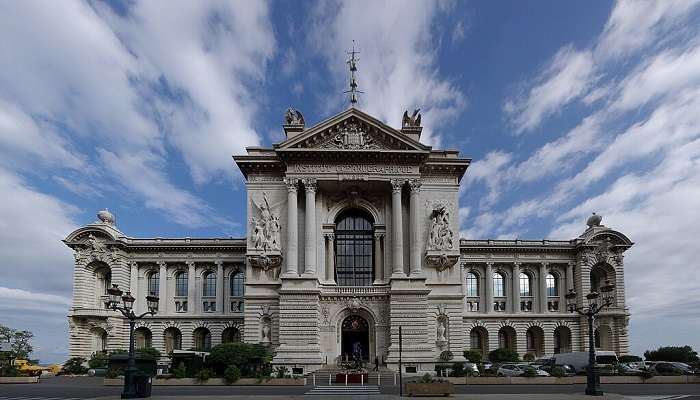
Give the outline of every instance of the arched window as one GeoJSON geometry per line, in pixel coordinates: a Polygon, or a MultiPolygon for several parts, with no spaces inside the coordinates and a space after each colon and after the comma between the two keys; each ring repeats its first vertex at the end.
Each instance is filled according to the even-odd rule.
{"type": "Polygon", "coordinates": [[[230,296],[235,297],[243,297],[245,288],[245,272],[238,270],[240,271],[235,271],[231,274],[230,279],[230,296]]]}
{"type": "Polygon", "coordinates": [[[203,288],[202,295],[205,297],[216,297],[216,273],[212,272],[208,272],[204,274],[203,284],[203,288]]]}
{"type": "Polygon", "coordinates": [[[547,296],[554,297],[558,296],[559,294],[558,280],[556,278],[553,274],[550,273],[546,275],[546,280],[547,296]]]}
{"type": "Polygon", "coordinates": [[[178,328],[172,327],[168,327],[170,328],[165,329],[164,333],[165,349],[167,355],[173,352],[173,350],[180,350],[182,347],[182,335],[178,328]]]}
{"type": "Polygon", "coordinates": [[[183,297],[188,295],[188,276],[187,272],[181,271],[176,274],[175,278],[176,296],[183,297]]]}
{"type": "Polygon", "coordinates": [[[524,273],[520,273],[519,277],[520,289],[520,296],[532,296],[531,287],[531,282],[530,277],[528,274],[524,273]]]}
{"type": "Polygon", "coordinates": [[[501,273],[495,272],[497,273],[493,273],[493,296],[496,297],[504,297],[505,295],[505,281],[503,276],[501,273]]]}
{"type": "Polygon", "coordinates": [[[200,351],[209,351],[211,348],[211,334],[209,330],[205,328],[201,327],[194,330],[194,344],[195,350],[200,351]]]}
{"type": "Polygon", "coordinates": [[[222,343],[237,343],[241,342],[241,334],[239,330],[237,328],[233,327],[229,327],[225,329],[224,329],[222,333],[222,343]]]}
{"type": "Polygon", "coordinates": [[[470,297],[478,297],[479,295],[478,284],[478,278],[474,272],[470,272],[467,274],[466,281],[466,295],[470,297]]]}
{"type": "Polygon", "coordinates": [[[135,345],[136,349],[142,349],[152,347],[152,335],[149,329],[144,327],[140,327],[134,331],[135,345]]]}
{"type": "Polygon", "coordinates": [[[112,275],[110,270],[108,269],[102,269],[98,274],[98,278],[100,281],[100,286],[99,290],[102,295],[108,295],[107,289],[111,288],[111,283],[112,275]]]}
{"type": "Polygon", "coordinates": [[[148,291],[149,295],[154,296],[159,296],[159,272],[151,272],[148,276],[148,291]]]}
{"type": "Polygon", "coordinates": [[[373,278],[373,227],[370,216],[359,210],[349,210],[338,217],[335,228],[335,242],[336,282],[341,286],[368,286],[372,284],[373,278]]]}

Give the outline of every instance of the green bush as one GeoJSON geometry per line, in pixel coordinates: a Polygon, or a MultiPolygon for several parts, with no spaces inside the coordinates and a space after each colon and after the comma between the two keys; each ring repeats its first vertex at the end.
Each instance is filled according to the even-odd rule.
{"type": "Polygon", "coordinates": [[[510,350],[503,348],[499,348],[494,350],[489,353],[489,360],[494,363],[503,362],[516,362],[520,361],[518,353],[516,351],[510,350]]]}
{"type": "Polygon", "coordinates": [[[240,370],[237,366],[233,365],[232,365],[225,369],[223,376],[227,384],[232,384],[236,382],[240,379],[241,375],[241,371],[240,370]]]}
{"type": "Polygon", "coordinates": [[[538,376],[537,371],[534,367],[529,366],[527,367],[526,367],[524,372],[522,376],[527,377],[536,377],[538,376]]]}
{"type": "Polygon", "coordinates": [[[647,361],[657,361],[680,362],[691,364],[699,362],[698,353],[690,346],[666,346],[664,347],[660,347],[656,350],[649,350],[645,351],[644,356],[647,361]]]}
{"type": "Polygon", "coordinates": [[[481,363],[482,359],[482,357],[481,353],[475,350],[465,350],[463,353],[464,357],[469,361],[477,364],[481,363]]]}
{"type": "Polygon", "coordinates": [[[285,366],[278,366],[275,370],[275,376],[278,378],[291,378],[291,376],[287,367],[285,366]]]}
{"type": "Polygon", "coordinates": [[[82,375],[87,373],[88,369],[82,365],[86,362],[86,359],[81,357],[74,357],[67,360],[64,364],[61,370],[61,374],[70,375],[82,375]]]}
{"type": "Polygon", "coordinates": [[[566,372],[564,369],[564,368],[557,366],[558,367],[554,367],[551,371],[551,376],[557,377],[558,378],[566,376],[566,372]]]}
{"type": "Polygon", "coordinates": [[[535,355],[531,353],[526,353],[523,357],[523,361],[530,362],[536,361],[535,360],[535,355]]]}
{"type": "Polygon", "coordinates": [[[94,353],[93,353],[88,363],[89,368],[104,368],[107,366],[108,360],[108,355],[104,352],[96,352],[94,353]]]}
{"type": "Polygon", "coordinates": [[[105,378],[111,378],[109,379],[117,378],[124,375],[124,370],[121,368],[110,368],[106,371],[105,376],[105,378]]]}
{"type": "Polygon", "coordinates": [[[456,362],[452,364],[452,376],[457,377],[461,377],[465,376],[464,363],[460,362],[456,362]]]}
{"type": "Polygon", "coordinates": [[[188,372],[186,366],[184,362],[180,362],[178,366],[173,370],[173,373],[175,377],[180,379],[187,378],[188,376],[188,372]]]}
{"type": "Polygon", "coordinates": [[[421,383],[432,383],[435,381],[430,373],[426,373],[422,376],[421,381],[421,383]]]}
{"type": "Polygon", "coordinates": [[[16,366],[12,365],[8,365],[8,366],[0,368],[0,376],[5,377],[15,377],[20,376],[20,372],[18,368],[16,366]]]}
{"type": "MultiPolygon", "coordinates": [[[[235,365],[240,369],[242,376],[250,377],[255,375],[261,369],[265,368],[265,365],[270,357],[267,348],[259,344],[237,343],[226,343],[213,347],[208,358],[210,365],[217,374],[221,374],[231,365],[235,365]]],[[[271,367],[267,367],[267,371],[271,372],[271,367]]]]}
{"type": "Polygon", "coordinates": [[[161,355],[160,351],[155,348],[151,347],[147,347],[139,349],[135,352],[142,354],[140,355],[145,355],[150,356],[156,359],[160,358],[162,356],[161,355]]]}
{"type": "Polygon", "coordinates": [[[212,370],[208,368],[204,368],[199,371],[195,376],[196,380],[200,382],[205,382],[214,376],[213,372],[212,370]]]}
{"type": "Polygon", "coordinates": [[[444,371],[451,368],[451,364],[441,363],[436,363],[435,366],[436,375],[439,376],[445,376],[448,374],[444,371]]]}

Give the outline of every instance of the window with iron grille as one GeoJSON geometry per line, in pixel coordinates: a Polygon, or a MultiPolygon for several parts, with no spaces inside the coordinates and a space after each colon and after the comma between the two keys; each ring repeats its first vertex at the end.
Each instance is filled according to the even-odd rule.
{"type": "Polygon", "coordinates": [[[374,231],[371,219],[367,214],[359,210],[351,210],[338,217],[335,229],[335,243],[336,283],[341,286],[370,286],[373,281],[373,235],[374,231]]]}

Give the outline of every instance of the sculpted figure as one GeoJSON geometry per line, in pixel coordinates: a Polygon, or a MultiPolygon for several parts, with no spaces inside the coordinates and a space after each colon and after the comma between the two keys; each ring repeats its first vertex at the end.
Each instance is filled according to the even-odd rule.
{"type": "Polygon", "coordinates": [[[449,226],[449,212],[445,206],[441,205],[434,209],[431,215],[432,223],[428,245],[430,250],[452,250],[454,247],[454,233],[449,226]]]}
{"type": "Polygon", "coordinates": [[[285,121],[286,125],[304,125],[305,123],[303,116],[300,111],[297,110],[289,107],[285,113],[285,121]]]}
{"type": "Polygon", "coordinates": [[[438,328],[437,326],[438,332],[438,341],[446,341],[445,333],[446,331],[445,322],[441,319],[439,319],[438,322],[438,328]]]}
{"type": "Polygon", "coordinates": [[[421,124],[421,118],[420,109],[415,109],[412,115],[410,116],[409,117],[407,109],[404,113],[402,121],[402,127],[419,127],[421,124]]]}

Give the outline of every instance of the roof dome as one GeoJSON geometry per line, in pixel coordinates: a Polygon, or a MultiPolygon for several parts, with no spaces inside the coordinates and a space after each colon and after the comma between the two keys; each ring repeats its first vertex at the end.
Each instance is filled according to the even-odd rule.
{"type": "Polygon", "coordinates": [[[111,213],[106,209],[99,211],[97,214],[98,219],[103,223],[110,224],[108,225],[113,225],[114,223],[114,217],[112,213],[111,213]]]}
{"type": "Polygon", "coordinates": [[[588,219],[586,223],[588,227],[599,226],[601,225],[602,220],[602,216],[597,214],[594,211],[591,216],[588,219]]]}

